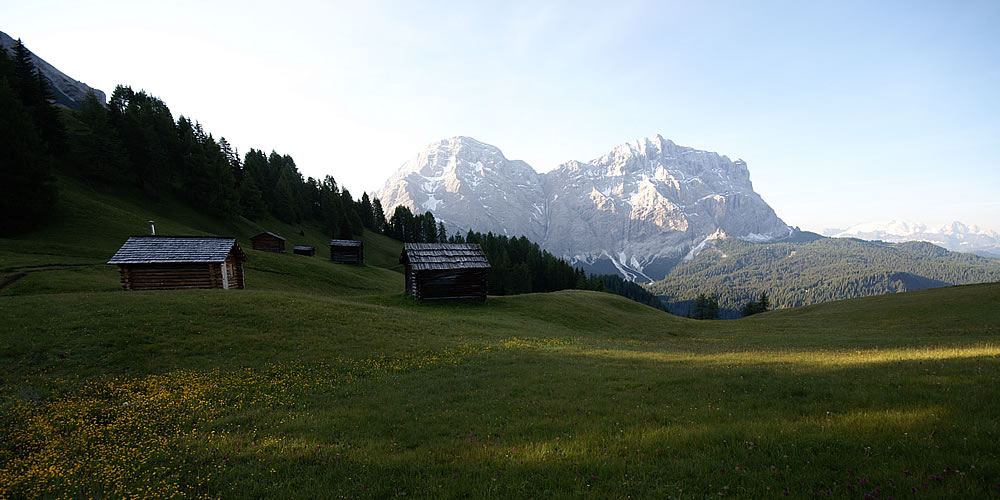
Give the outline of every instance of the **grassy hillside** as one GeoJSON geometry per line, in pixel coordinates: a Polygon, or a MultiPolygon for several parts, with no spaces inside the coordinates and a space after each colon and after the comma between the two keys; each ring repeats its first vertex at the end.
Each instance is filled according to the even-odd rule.
{"type": "Polygon", "coordinates": [[[248,256],[246,267],[247,287],[305,291],[338,295],[364,293],[402,293],[402,275],[383,269],[397,267],[401,244],[381,235],[366,232],[363,238],[366,244],[366,266],[358,267],[336,265],[329,262],[328,239],[320,227],[287,225],[276,220],[268,220],[257,223],[244,219],[227,222],[204,216],[172,198],[152,199],[129,192],[109,192],[94,190],[72,179],[60,178],[60,199],[53,223],[17,238],[0,240],[0,282],[20,278],[0,291],[0,296],[73,291],[115,290],[120,288],[117,267],[104,264],[130,235],[149,234],[148,220],[155,220],[158,234],[235,236],[248,256]],[[250,237],[265,230],[277,233],[287,238],[287,254],[275,254],[251,250],[250,237]],[[313,245],[318,252],[314,258],[292,255],[291,245],[313,245]]]}
{"type": "Polygon", "coordinates": [[[942,286],[1000,281],[1000,260],[949,251],[928,243],[914,242],[898,244],[834,238],[800,238],[800,241],[760,244],[730,239],[718,243],[716,247],[704,251],[695,258],[676,267],[664,279],[649,286],[650,291],[665,298],[674,313],[686,314],[696,296],[701,293],[718,295],[720,306],[734,316],[747,302],[757,299],[761,292],[767,292],[773,305],[780,307],[793,307],[840,299],[917,290],[942,286]]]}
{"type": "MultiPolygon", "coordinates": [[[[590,497],[594,498],[813,497],[994,497],[1000,494],[1000,456],[996,454],[1000,409],[1000,284],[953,287],[774,311],[735,322],[685,320],[607,293],[575,291],[493,298],[485,302],[417,304],[401,296],[401,274],[376,267],[337,266],[319,258],[251,252],[247,291],[121,292],[114,269],[100,263],[149,217],[158,220],[158,231],[250,235],[260,229],[246,221],[223,226],[165,202],[159,205],[112,195],[87,195],[84,186],[72,186],[74,214],[56,226],[18,240],[0,240],[4,268],[59,264],[80,266],[34,271],[0,292],[0,498],[165,496],[267,498],[424,496],[454,498],[590,497]]],[[[394,242],[378,238],[365,240],[384,265],[393,265],[394,242]]],[[[322,243],[321,232],[305,227],[303,241],[322,243]]],[[[278,226],[278,232],[294,236],[300,228],[278,226]]]]}

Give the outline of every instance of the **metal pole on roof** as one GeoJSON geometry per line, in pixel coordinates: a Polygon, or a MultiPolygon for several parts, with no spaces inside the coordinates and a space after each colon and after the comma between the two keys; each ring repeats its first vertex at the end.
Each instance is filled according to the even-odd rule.
{"type": "Polygon", "coordinates": [[[155,235],[155,222],[154,220],[150,220],[148,221],[151,226],[151,231],[152,235],[155,235]]]}

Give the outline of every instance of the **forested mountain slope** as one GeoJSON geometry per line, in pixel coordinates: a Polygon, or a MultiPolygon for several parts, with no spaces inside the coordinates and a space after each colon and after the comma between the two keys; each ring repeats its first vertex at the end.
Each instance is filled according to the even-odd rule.
{"type": "Polygon", "coordinates": [[[914,242],[895,244],[847,239],[825,238],[807,242],[790,242],[763,244],[730,239],[720,241],[694,258],[675,267],[664,279],[648,286],[649,290],[665,299],[674,313],[685,314],[698,293],[717,294],[723,317],[732,317],[747,302],[766,292],[775,307],[793,307],[833,300],[900,292],[952,285],[1000,281],[1000,260],[949,251],[928,243],[914,242]]]}

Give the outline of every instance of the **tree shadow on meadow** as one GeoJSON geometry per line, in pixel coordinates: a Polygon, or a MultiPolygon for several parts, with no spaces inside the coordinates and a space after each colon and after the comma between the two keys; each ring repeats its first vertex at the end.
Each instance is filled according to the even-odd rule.
{"type": "Polygon", "coordinates": [[[403,372],[391,377],[366,380],[306,397],[297,418],[277,421],[265,411],[240,424],[257,427],[257,437],[231,435],[241,447],[219,446],[233,466],[218,475],[220,481],[255,478],[254,493],[277,494],[303,480],[339,494],[376,497],[402,493],[453,496],[593,496],[598,497],[707,495],[768,496],[789,492],[795,496],[834,493],[912,494],[914,490],[943,496],[995,494],[1000,464],[993,447],[998,431],[998,389],[990,383],[1000,367],[996,353],[966,353],[884,361],[862,360],[835,365],[765,359],[681,360],[644,359],[627,353],[590,353],[563,348],[491,353],[454,366],[403,372]]]}

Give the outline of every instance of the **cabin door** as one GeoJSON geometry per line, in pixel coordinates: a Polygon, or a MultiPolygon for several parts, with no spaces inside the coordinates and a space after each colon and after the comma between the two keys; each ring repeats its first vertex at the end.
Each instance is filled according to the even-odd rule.
{"type": "Polygon", "coordinates": [[[223,262],[221,265],[221,271],[223,282],[223,289],[229,289],[229,275],[227,262],[223,262]]]}

